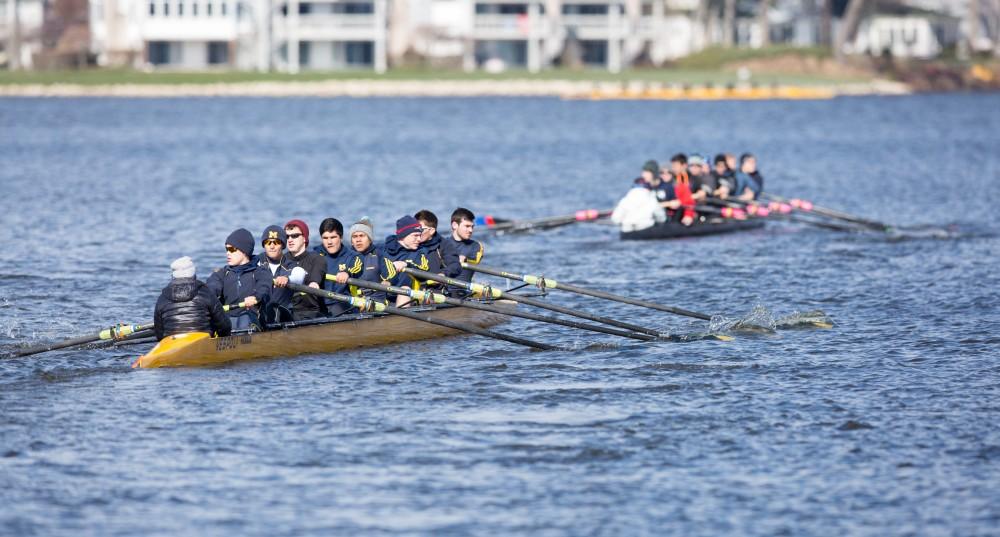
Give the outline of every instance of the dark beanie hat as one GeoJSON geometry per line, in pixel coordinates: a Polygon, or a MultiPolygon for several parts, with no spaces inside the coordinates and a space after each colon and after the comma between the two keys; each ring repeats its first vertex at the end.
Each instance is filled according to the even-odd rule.
{"type": "Polygon", "coordinates": [[[651,171],[654,175],[658,173],[660,168],[656,160],[648,160],[643,167],[643,171],[651,171]]]}
{"type": "Polygon", "coordinates": [[[301,231],[305,240],[305,246],[308,246],[309,242],[309,229],[305,222],[298,219],[294,219],[287,222],[284,227],[287,229],[291,227],[298,227],[301,231]]]}
{"type": "Polygon", "coordinates": [[[226,244],[234,247],[243,252],[248,257],[252,256],[255,247],[252,235],[249,231],[243,228],[240,228],[231,233],[226,240],[226,244]]]}
{"type": "Polygon", "coordinates": [[[400,240],[412,233],[416,233],[420,232],[421,226],[420,222],[412,216],[406,215],[396,221],[396,236],[397,240],[400,240]]]}
{"type": "Polygon", "coordinates": [[[276,225],[269,225],[262,233],[260,241],[263,247],[264,242],[271,239],[278,239],[283,245],[287,244],[287,238],[283,229],[276,225]]]}

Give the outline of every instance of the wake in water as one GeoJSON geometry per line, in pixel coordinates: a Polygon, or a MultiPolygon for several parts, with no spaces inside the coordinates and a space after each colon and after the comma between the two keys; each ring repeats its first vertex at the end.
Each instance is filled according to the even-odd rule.
{"type": "Polygon", "coordinates": [[[820,310],[801,312],[795,311],[788,315],[779,318],[775,317],[772,311],[762,304],[756,304],[746,316],[734,319],[723,316],[714,316],[710,323],[710,332],[733,332],[769,334],[781,329],[830,328],[834,326],[832,319],[824,312],[820,310]]]}

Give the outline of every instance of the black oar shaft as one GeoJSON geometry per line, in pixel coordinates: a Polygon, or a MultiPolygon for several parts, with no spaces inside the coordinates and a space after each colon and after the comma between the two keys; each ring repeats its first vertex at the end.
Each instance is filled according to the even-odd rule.
{"type": "Polygon", "coordinates": [[[657,310],[704,320],[711,320],[711,316],[706,314],[675,307],[659,304],[652,302],[581,287],[546,279],[538,276],[513,273],[499,269],[463,263],[463,268],[500,277],[522,281],[533,285],[538,284],[543,285],[548,288],[559,289],[570,292],[657,310]]]}
{"type": "Polygon", "coordinates": [[[574,328],[645,341],[656,340],[654,336],[583,323],[511,309],[503,309],[481,303],[477,301],[461,299],[427,291],[414,291],[392,286],[381,285],[364,280],[349,278],[347,283],[360,287],[399,294],[403,294],[416,298],[421,293],[428,293],[433,297],[433,301],[437,303],[444,303],[490,312],[499,313],[511,316],[574,328]]]}
{"type": "MultiPolygon", "coordinates": [[[[658,338],[662,334],[655,330],[605,317],[591,314],[578,310],[557,305],[521,295],[508,293],[495,288],[491,288],[495,294],[495,298],[508,298],[524,304],[550,310],[555,312],[621,328],[635,332],[647,334],[658,338]]],[[[421,279],[429,280],[476,292],[473,284],[459,280],[444,277],[421,270],[408,267],[403,270],[421,279]]]]}
{"type": "MultiPolygon", "coordinates": [[[[813,213],[831,218],[838,219],[865,226],[880,231],[887,231],[893,228],[893,226],[877,221],[819,206],[812,205],[808,210],[800,209],[804,211],[813,213]]],[[[766,193],[762,193],[761,196],[767,199],[782,203],[790,203],[788,199],[774,194],[766,193]]]]}
{"type": "Polygon", "coordinates": [[[135,333],[151,330],[153,326],[151,322],[143,325],[118,325],[105,329],[94,335],[83,336],[66,340],[59,342],[41,345],[14,352],[10,357],[22,357],[41,353],[104,340],[118,340],[135,333]]]}
{"type": "MultiPolygon", "coordinates": [[[[431,317],[427,315],[391,306],[380,304],[379,310],[388,313],[427,323],[488,337],[542,350],[560,350],[557,347],[497,332],[472,325],[431,317]]],[[[320,297],[341,301],[357,307],[362,307],[368,299],[361,299],[293,283],[288,283],[288,288],[297,291],[320,297]]]]}

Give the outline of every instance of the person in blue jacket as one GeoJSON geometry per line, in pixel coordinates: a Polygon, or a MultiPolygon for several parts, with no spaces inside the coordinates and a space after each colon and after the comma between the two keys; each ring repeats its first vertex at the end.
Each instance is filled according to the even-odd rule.
{"type": "Polygon", "coordinates": [[[259,261],[253,254],[254,248],[254,238],[248,230],[241,228],[230,234],[225,243],[226,248],[227,264],[223,267],[214,270],[206,282],[207,286],[223,305],[230,306],[229,315],[233,330],[238,330],[251,328],[262,329],[263,325],[259,318],[259,310],[268,302],[272,285],[271,275],[267,268],[260,266],[259,261]]]}
{"type": "Polygon", "coordinates": [[[287,239],[283,228],[277,225],[271,225],[264,230],[261,236],[261,244],[264,249],[264,255],[259,256],[258,264],[268,270],[272,277],[272,287],[268,303],[264,308],[264,317],[267,323],[288,322],[292,320],[292,291],[286,287],[292,269],[297,265],[284,251],[287,239]]]}
{"type": "MultiPolygon", "coordinates": [[[[351,226],[350,231],[351,246],[356,253],[356,261],[350,263],[346,272],[341,272],[336,275],[336,282],[341,283],[346,283],[348,277],[355,278],[381,284],[386,284],[396,276],[395,266],[383,256],[381,250],[374,245],[374,230],[371,222],[367,217],[363,217],[351,226]]],[[[384,303],[388,300],[385,292],[352,286],[350,286],[351,294],[355,296],[363,296],[372,300],[384,303]]]]}
{"type": "Polygon", "coordinates": [[[475,218],[473,213],[467,209],[460,207],[451,214],[451,226],[452,232],[449,236],[442,239],[441,251],[445,266],[445,275],[450,278],[458,279],[468,282],[472,280],[473,271],[462,267],[462,263],[479,264],[484,254],[484,245],[472,238],[474,227],[475,218]]]}
{"type": "MultiPolygon", "coordinates": [[[[441,252],[441,236],[437,233],[438,219],[434,213],[425,209],[417,212],[414,216],[419,222],[422,229],[421,236],[420,249],[428,259],[428,272],[444,275],[444,263],[443,256],[441,252]]],[[[434,282],[426,282],[430,284],[434,282]]]]}
{"type": "MultiPolygon", "coordinates": [[[[339,294],[346,295],[350,294],[349,286],[346,282],[346,277],[342,278],[343,284],[336,276],[341,273],[347,273],[352,267],[357,274],[360,270],[362,262],[355,251],[343,241],[344,228],[340,221],[333,217],[322,220],[319,228],[322,244],[313,248],[326,262],[326,276],[323,289],[339,294]]],[[[350,305],[333,299],[325,299],[327,311],[330,316],[338,316],[351,309],[350,305]]]]}
{"type": "MultiPolygon", "coordinates": [[[[404,268],[411,267],[426,271],[430,268],[427,257],[420,247],[422,227],[419,221],[412,216],[406,215],[396,221],[396,233],[387,237],[382,247],[382,253],[385,258],[390,261],[395,269],[396,275],[390,280],[393,285],[415,289],[419,289],[422,282],[410,274],[401,272],[404,268]]],[[[396,299],[397,306],[402,306],[409,302],[409,298],[400,294],[396,299]]]]}

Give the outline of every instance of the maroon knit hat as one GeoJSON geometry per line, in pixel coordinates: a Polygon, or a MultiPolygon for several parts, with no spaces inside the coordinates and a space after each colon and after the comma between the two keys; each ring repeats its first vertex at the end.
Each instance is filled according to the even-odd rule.
{"type": "Polygon", "coordinates": [[[305,240],[305,246],[308,247],[309,241],[309,229],[305,222],[299,219],[294,219],[287,222],[284,226],[286,230],[292,227],[298,227],[301,231],[305,240]]]}

